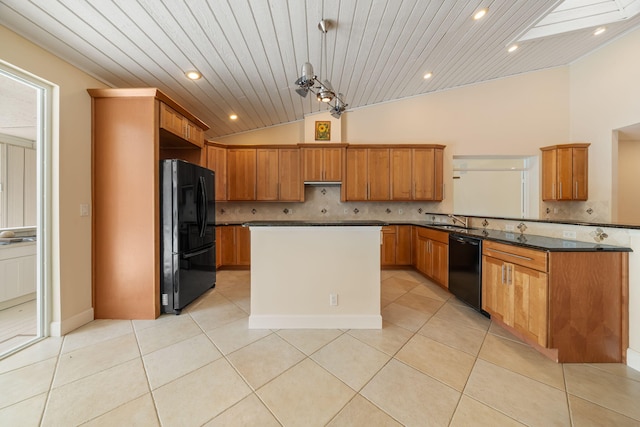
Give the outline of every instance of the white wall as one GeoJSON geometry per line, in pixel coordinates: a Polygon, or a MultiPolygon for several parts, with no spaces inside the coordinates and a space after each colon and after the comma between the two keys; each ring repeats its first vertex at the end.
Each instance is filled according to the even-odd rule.
{"type": "Polygon", "coordinates": [[[52,203],[53,207],[52,230],[52,332],[65,333],[92,318],[91,267],[91,218],[79,216],[79,205],[91,203],[91,99],[85,89],[105,87],[102,83],[0,25],[0,59],[56,85],[59,89],[57,98],[59,111],[54,113],[52,159],[52,203]]]}
{"type": "Polygon", "coordinates": [[[578,61],[570,66],[570,133],[572,141],[582,141],[591,143],[589,150],[589,198],[593,201],[601,201],[610,213],[614,203],[610,200],[613,189],[613,166],[617,159],[614,154],[617,148],[612,145],[612,133],[616,129],[640,122],[640,28],[615,41],[578,61]]]}

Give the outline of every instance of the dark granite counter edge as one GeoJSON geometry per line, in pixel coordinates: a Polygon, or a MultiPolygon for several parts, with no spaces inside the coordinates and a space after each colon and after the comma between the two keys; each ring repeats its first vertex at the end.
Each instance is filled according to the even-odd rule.
{"type": "Polygon", "coordinates": [[[555,238],[529,234],[511,233],[497,230],[471,229],[451,229],[443,228],[441,223],[435,223],[415,221],[398,222],[394,221],[389,222],[372,220],[338,220],[334,221],[294,220],[289,221],[277,220],[275,221],[251,221],[220,223],[215,225],[222,226],[228,226],[235,225],[263,227],[290,227],[303,226],[312,227],[335,226],[374,226],[397,225],[409,225],[427,228],[458,235],[471,237],[540,250],[555,252],[632,252],[631,248],[619,246],[555,238]]]}
{"type": "MultiPolygon", "coordinates": [[[[640,225],[634,224],[610,223],[605,223],[581,221],[566,219],[547,219],[525,218],[504,217],[486,216],[456,214],[456,216],[480,219],[509,221],[520,222],[535,222],[547,224],[565,224],[570,225],[615,228],[620,228],[640,230],[640,225]]],[[[425,215],[431,215],[442,216],[447,214],[439,213],[425,213],[425,215]]]]}
{"type": "Polygon", "coordinates": [[[260,227],[291,227],[302,226],[311,227],[334,226],[384,226],[389,224],[388,222],[372,220],[334,220],[336,221],[293,220],[289,221],[279,220],[273,221],[251,221],[243,222],[241,225],[251,227],[251,226],[260,227]]]}
{"type": "Polygon", "coordinates": [[[571,240],[528,234],[513,233],[496,230],[473,229],[461,229],[455,230],[443,228],[442,224],[438,225],[426,223],[412,222],[400,223],[393,223],[396,225],[410,225],[432,229],[462,236],[469,236],[483,240],[487,240],[540,250],[555,252],[632,252],[631,248],[619,246],[571,240]]]}

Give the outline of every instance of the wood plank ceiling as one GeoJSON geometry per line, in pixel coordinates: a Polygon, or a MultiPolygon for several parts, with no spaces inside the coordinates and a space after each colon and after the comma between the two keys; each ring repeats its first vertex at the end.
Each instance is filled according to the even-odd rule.
{"type": "Polygon", "coordinates": [[[212,127],[206,135],[210,138],[301,120],[305,115],[327,109],[312,97],[302,98],[293,91],[303,62],[310,61],[321,79],[329,79],[336,90],[343,93],[351,109],[547,68],[566,65],[640,25],[640,15],[608,25],[605,33],[595,38],[590,28],[521,42],[518,51],[509,54],[506,49],[520,35],[537,23],[560,3],[556,0],[141,0],[0,0],[0,23],[113,87],[157,86],[212,127]],[[321,33],[316,26],[322,17],[336,24],[327,34],[327,62],[321,66],[321,33]],[[487,16],[478,22],[472,19],[473,13],[484,6],[490,8],[487,16]],[[186,79],[184,71],[198,69],[204,77],[196,81],[186,79]],[[422,79],[426,71],[434,73],[430,80],[422,79]],[[233,112],[240,117],[235,122],[228,119],[233,112]]]}

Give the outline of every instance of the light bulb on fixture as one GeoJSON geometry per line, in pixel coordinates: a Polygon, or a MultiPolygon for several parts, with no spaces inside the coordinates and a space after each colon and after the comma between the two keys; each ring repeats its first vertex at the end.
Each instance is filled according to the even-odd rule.
{"type": "Polygon", "coordinates": [[[430,79],[433,75],[431,72],[426,72],[428,73],[424,74],[423,78],[426,80],[430,79]]]}
{"type": "Polygon", "coordinates": [[[330,82],[326,79],[321,85],[318,92],[317,97],[319,101],[327,103],[332,101],[335,95],[335,92],[334,92],[330,82]]]}
{"type": "Polygon", "coordinates": [[[513,45],[508,48],[508,52],[511,53],[518,49],[518,45],[515,44],[513,45]]]}
{"type": "Polygon", "coordinates": [[[600,27],[596,29],[593,34],[596,36],[601,34],[605,32],[606,31],[606,27],[600,27]]]}

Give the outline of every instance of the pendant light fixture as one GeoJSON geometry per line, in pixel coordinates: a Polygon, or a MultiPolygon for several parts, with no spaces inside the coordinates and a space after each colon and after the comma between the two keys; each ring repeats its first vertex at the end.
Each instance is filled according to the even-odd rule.
{"type": "MultiPolygon", "coordinates": [[[[343,100],[344,98],[342,93],[336,94],[331,84],[326,78],[321,82],[319,78],[315,75],[311,63],[305,62],[301,69],[301,77],[297,79],[295,83],[298,87],[296,91],[300,96],[306,97],[310,91],[315,94],[319,102],[327,103],[330,107],[331,115],[336,118],[340,118],[341,114],[346,110],[347,105],[343,100]]],[[[326,33],[332,25],[331,21],[323,19],[318,23],[318,29],[322,32],[321,45],[320,65],[321,73],[323,62],[325,78],[327,74],[327,52],[326,33]]]]}

